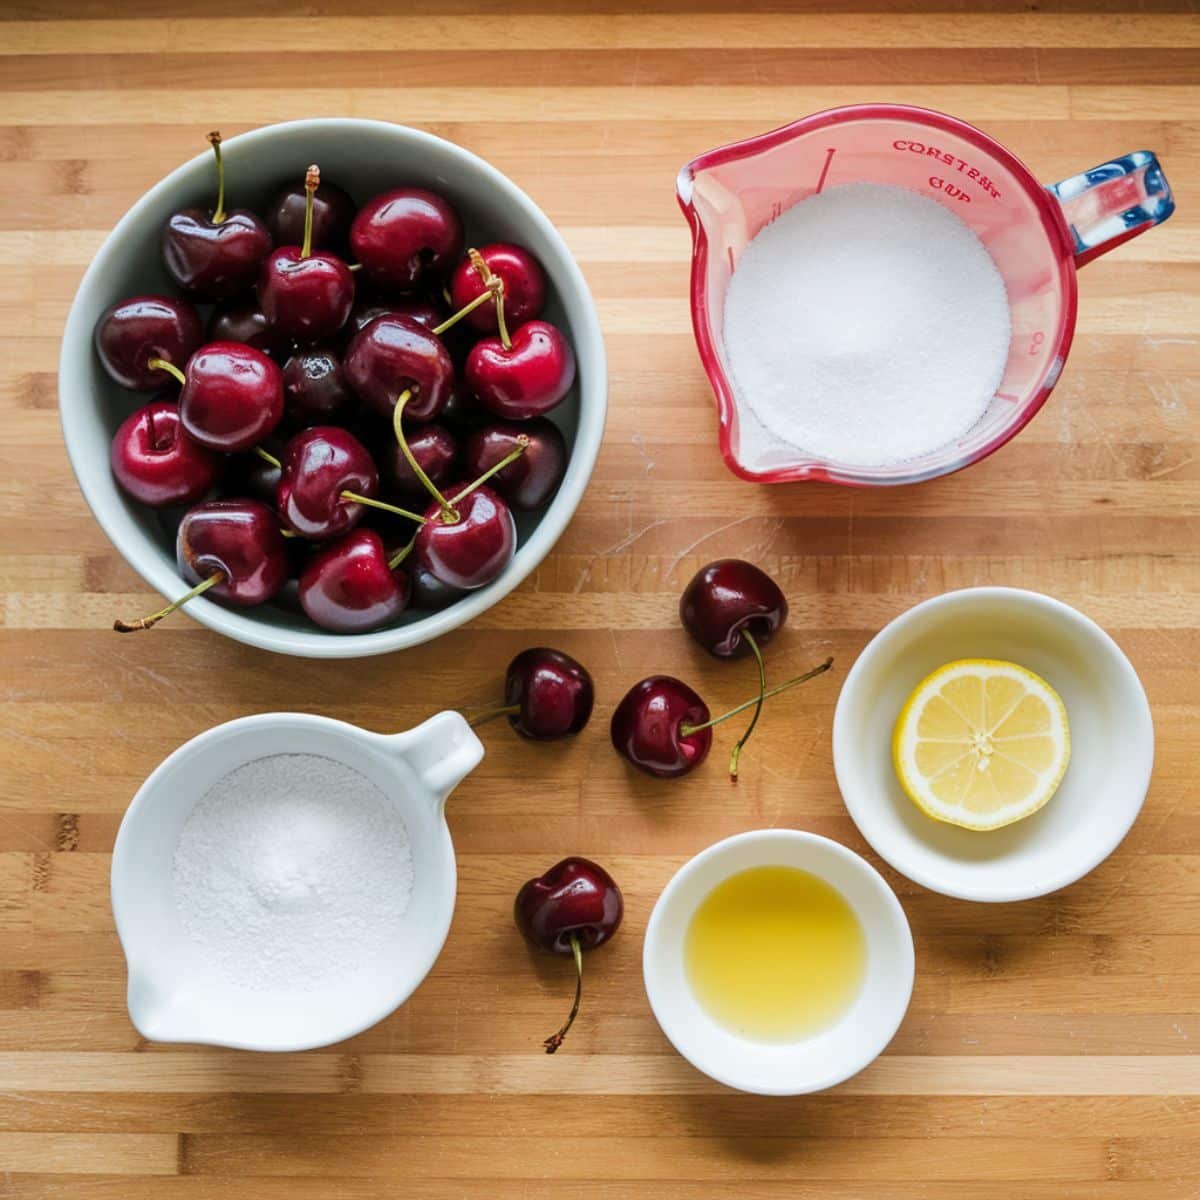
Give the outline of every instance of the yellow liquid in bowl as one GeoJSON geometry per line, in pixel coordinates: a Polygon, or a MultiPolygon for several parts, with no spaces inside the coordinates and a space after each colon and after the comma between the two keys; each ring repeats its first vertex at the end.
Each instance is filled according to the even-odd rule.
{"type": "Polygon", "coordinates": [[[866,939],[854,911],[836,889],[810,873],[790,867],[768,866],[747,869],[723,881],[701,902],[687,929],[684,945],[685,975],[700,1004],[717,1023],[750,1040],[774,1043],[792,1042],[815,1034],[835,1023],[857,997],[866,973],[866,939]]]}

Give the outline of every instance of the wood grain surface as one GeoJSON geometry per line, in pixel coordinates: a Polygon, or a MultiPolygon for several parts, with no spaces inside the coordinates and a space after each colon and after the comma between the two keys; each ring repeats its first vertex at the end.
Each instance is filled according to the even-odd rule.
{"type": "Polygon", "coordinates": [[[937,3],[749,4],[408,3],[386,18],[372,2],[6,0],[0,35],[0,1196],[141,1200],[456,1198],[839,1200],[1192,1200],[1200,1194],[1200,694],[1200,19],[1193,5],[937,3]],[[465,630],[405,654],[353,663],[292,661],[233,644],[181,617],[136,640],[109,632],[112,617],[142,611],[152,599],[90,518],[68,468],[55,415],[57,346],[75,285],[107,230],[145,189],[203,145],[203,134],[310,115],[359,115],[414,123],[470,147],[516,179],[561,227],[599,303],[611,362],[611,416],[591,490],[553,555],[514,595],[465,630]],[[1159,744],[1153,786],[1138,824],[1111,860],[1065,892],[1019,905],[976,906],[935,896],[888,871],[915,929],[919,973],[910,1013],[885,1056],[829,1094],[783,1101],[742,1096],[713,1085],[676,1057],[651,1018],[640,980],[641,937],[654,898],[679,863],[720,836],[767,824],[813,829],[866,852],[837,795],[829,754],[832,709],[846,669],[879,626],[922,598],[969,584],[1014,584],[1048,591],[1099,619],[1132,658],[1152,700],[1159,744]],[[832,104],[874,99],[910,101],[957,113],[1007,143],[1047,182],[1144,145],[1160,153],[1180,206],[1170,223],[1086,268],[1073,358],[1049,405],[1017,442],[965,474],[907,489],[755,488],[733,479],[718,460],[712,400],[693,345],[685,296],[690,248],[671,186],[678,167],[697,152],[832,104]],[[560,646],[590,665],[601,698],[592,727],[568,746],[532,747],[491,726],[485,763],[452,799],[449,817],[460,856],[460,901],[445,954],[411,1002],[375,1029],[325,1052],[275,1057],[140,1042],[124,1011],[124,968],[108,903],[109,854],[121,813],[143,778],[173,747],[216,722],[278,707],[312,711],[395,731],[440,708],[493,703],[508,658],[539,642],[560,646]],[[607,716],[626,685],[653,668],[693,680],[715,709],[746,695],[750,671],[708,661],[677,627],[677,593],[697,566],[726,553],[756,559],[785,584],[793,618],[770,658],[776,678],[833,653],[835,673],[773,703],[732,790],[719,761],[673,787],[631,777],[608,747],[607,716]],[[531,957],[511,925],[516,886],[570,851],[602,860],[625,888],[628,919],[616,942],[590,960],[583,1017],[559,1056],[539,1052],[569,998],[570,964],[531,957]]]}

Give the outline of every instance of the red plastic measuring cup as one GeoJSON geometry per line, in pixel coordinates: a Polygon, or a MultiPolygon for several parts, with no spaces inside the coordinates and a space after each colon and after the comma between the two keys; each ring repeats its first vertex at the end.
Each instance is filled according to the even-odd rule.
{"type": "Polygon", "coordinates": [[[954,472],[990,454],[1014,436],[1040,409],[1061,373],[1076,325],[1076,268],[1168,217],[1175,206],[1155,155],[1139,150],[1050,186],[1043,186],[1013,154],[974,126],[936,111],[893,104],[866,104],[826,110],[759,136],[713,150],[685,165],[677,180],[677,194],[693,233],[691,304],[696,341],[719,406],[721,454],[735,474],[755,482],[819,480],[862,486],[911,483],[954,472]],[[963,439],[916,459],[880,467],[850,466],[809,456],[772,438],[738,401],[730,381],[721,333],[726,291],[739,256],[760,228],[799,200],[830,187],[853,182],[874,182],[910,188],[947,206],[975,229],[1004,277],[1012,316],[1012,339],[1003,381],[985,415],[963,439]]]}

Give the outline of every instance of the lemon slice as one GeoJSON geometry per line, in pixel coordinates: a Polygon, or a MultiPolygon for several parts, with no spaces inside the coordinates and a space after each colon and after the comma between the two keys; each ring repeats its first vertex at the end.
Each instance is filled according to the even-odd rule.
{"type": "Polygon", "coordinates": [[[1045,680],[1017,664],[994,660],[968,659],[948,663],[924,679],[911,694],[897,720],[892,744],[894,769],[907,795],[920,809],[933,818],[975,830],[992,830],[1025,818],[1044,806],[1058,789],[1070,759],[1070,739],[1067,713],[1059,696],[1045,680]]]}

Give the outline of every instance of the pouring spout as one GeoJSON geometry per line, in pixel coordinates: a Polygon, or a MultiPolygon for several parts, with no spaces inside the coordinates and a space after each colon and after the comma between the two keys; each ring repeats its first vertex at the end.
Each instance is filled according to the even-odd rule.
{"type": "Polygon", "coordinates": [[[411,731],[389,737],[390,748],[407,762],[426,788],[440,804],[485,755],[483,745],[462,715],[456,712],[446,711],[433,716],[411,731]]]}

